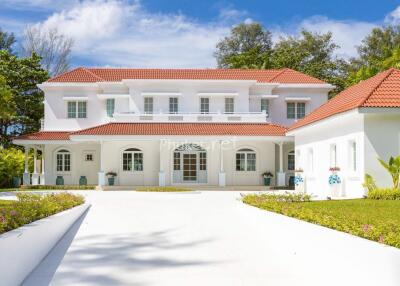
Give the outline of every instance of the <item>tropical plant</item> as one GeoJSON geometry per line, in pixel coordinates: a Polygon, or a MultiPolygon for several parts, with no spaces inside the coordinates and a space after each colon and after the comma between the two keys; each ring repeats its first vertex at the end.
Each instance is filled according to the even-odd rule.
{"type": "Polygon", "coordinates": [[[271,178],[274,177],[273,173],[269,171],[264,171],[266,172],[262,173],[262,177],[267,177],[271,178]]]}
{"type": "Polygon", "coordinates": [[[365,176],[363,186],[365,188],[367,188],[368,192],[368,194],[372,191],[376,190],[377,188],[375,181],[371,175],[367,174],[365,174],[365,176]]]}
{"type": "Polygon", "coordinates": [[[117,173],[112,171],[110,171],[106,173],[106,176],[109,177],[116,177],[117,175],[117,173]]]}
{"type": "Polygon", "coordinates": [[[393,184],[393,188],[396,189],[400,189],[399,181],[400,179],[400,155],[396,157],[393,157],[391,156],[388,162],[386,162],[379,158],[378,159],[381,164],[389,173],[392,178],[393,184]]]}
{"type": "Polygon", "coordinates": [[[24,156],[23,152],[15,148],[3,149],[0,148],[0,187],[6,187],[11,185],[11,181],[13,177],[20,176],[22,175],[24,168],[24,156]]]}

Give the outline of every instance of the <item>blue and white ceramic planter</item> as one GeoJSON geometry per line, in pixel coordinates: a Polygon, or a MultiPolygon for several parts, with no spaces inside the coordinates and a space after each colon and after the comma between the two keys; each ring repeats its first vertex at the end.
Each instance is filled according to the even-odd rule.
{"type": "Polygon", "coordinates": [[[331,197],[339,197],[341,192],[341,185],[342,181],[340,176],[336,173],[338,172],[331,172],[333,173],[329,176],[328,181],[330,188],[331,193],[331,197]]]}

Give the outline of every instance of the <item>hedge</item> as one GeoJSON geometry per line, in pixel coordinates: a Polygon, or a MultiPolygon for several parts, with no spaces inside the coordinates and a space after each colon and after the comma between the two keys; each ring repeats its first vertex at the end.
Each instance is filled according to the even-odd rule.
{"type": "Polygon", "coordinates": [[[400,191],[399,189],[395,189],[388,188],[384,189],[380,189],[370,190],[367,195],[368,199],[383,200],[400,200],[400,191]]]}

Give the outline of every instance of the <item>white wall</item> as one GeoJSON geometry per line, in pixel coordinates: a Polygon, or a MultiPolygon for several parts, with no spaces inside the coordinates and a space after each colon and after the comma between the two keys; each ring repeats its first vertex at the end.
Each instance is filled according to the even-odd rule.
{"type": "Polygon", "coordinates": [[[304,171],[303,175],[306,179],[306,191],[315,195],[321,198],[325,198],[332,195],[328,181],[330,173],[329,168],[332,167],[330,161],[330,146],[336,143],[337,153],[337,165],[342,170],[338,173],[342,180],[341,189],[341,196],[352,197],[360,197],[364,195],[364,191],[362,184],[364,177],[364,124],[363,115],[357,113],[357,111],[348,112],[300,129],[295,131],[295,143],[296,155],[300,154],[296,159],[296,168],[302,168],[304,171]],[[355,141],[357,146],[357,170],[353,172],[350,165],[350,142],[355,141]],[[313,172],[311,166],[309,158],[309,150],[313,150],[313,172]]]}
{"type": "Polygon", "coordinates": [[[57,176],[63,176],[65,185],[78,185],[80,176],[86,176],[88,185],[97,185],[97,175],[100,169],[100,153],[99,144],[88,144],[84,143],[82,144],[51,145],[45,145],[45,182],[49,185],[55,185],[57,176]],[[69,150],[71,154],[71,172],[60,172],[56,170],[56,155],[57,151],[63,149],[69,150]],[[93,153],[94,159],[92,162],[83,160],[85,152],[89,152],[93,153]]]}
{"type": "MultiPolygon", "coordinates": [[[[222,81],[218,82],[200,81],[153,81],[147,82],[133,81],[135,82],[106,84],[102,83],[97,86],[86,86],[51,87],[45,88],[45,119],[44,130],[51,130],[68,131],[82,129],[106,123],[114,120],[107,117],[106,112],[106,100],[98,98],[97,94],[115,94],[115,113],[133,112],[138,113],[144,113],[144,97],[141,92],[177,92],[181,93],[178,100],[179,111],[195,113],[200,112],[200,99],[199,92],[238,93],[234,98],[235,112],[260,112],[260,97],[253,97],[258,95],[273,94],[279,97],[270,100],[270,118],[271,122],[288,126],[294,123],[294,119],[287,119],[285,97],[308,97],[312,99],[306,103],[306,114],[327,101],[327,90],[312,88],[274,88],[270,86],[255,85],[248,82],[242,82],[222,81]],[[87,118],[67,118],[67,100],[63,100],[63,97],[87,97],[87,118]]],[[[153,96],[153,107],[154,113],[162,112],[166,114],[169,110],[169,95],[164,95],[153,96]]],[[[225,112],[225,95],[210,95],[210,112],[225,112]]]]}
{"type": "Polygon", "coordinates": [[[392,180],[387,171],[380,164],[377,159],[378,158],[388,161],[391,155],[394,157],[400,155],[400,112],[396,114],[365,114],[365,163],[365,172],[372,175],[376,181],[377,185],[380,187],[392,187],[392,180]]]}

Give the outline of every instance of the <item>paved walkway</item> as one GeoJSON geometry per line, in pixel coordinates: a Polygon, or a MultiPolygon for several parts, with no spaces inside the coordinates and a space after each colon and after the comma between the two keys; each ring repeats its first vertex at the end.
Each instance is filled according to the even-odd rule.
{"type": "Polygon", "coordinates": [[[85,218],[78,222],[29,278],[24,285],[144,285],[166,285],[181,286],[210,285],[227,286],[244,285],[248,286],[267,285],[387,285],[400,285],[400,251],[383,245],[244,205],[238,200],[239,192],[156,193],[116,192],[84,192],[92,206],[85,218]]]}

